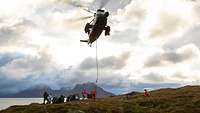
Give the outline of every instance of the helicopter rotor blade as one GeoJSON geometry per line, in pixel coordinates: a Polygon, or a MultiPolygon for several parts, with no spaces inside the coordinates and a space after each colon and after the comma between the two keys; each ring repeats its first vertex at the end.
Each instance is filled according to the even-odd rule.
{"type": "Polygon", "coordinates": [[[95,12],[95,11],[87,9],[88,8],[81,8],[84,10],[90,13],[94,14],[95,12]]]}
{"type": "Polygon", "coordinates": [[[101,0],[100,3],[100,7],[98,8],[102,9],[105,5],[106,6],[110,0],[101,0]]]}
{"type": "Polygon", "coordinates": [[[82,17],[73,19],[74,22],[84,20],[86,20],[93,17],[94,16],[84,16],[86,17],[82,17]]]}

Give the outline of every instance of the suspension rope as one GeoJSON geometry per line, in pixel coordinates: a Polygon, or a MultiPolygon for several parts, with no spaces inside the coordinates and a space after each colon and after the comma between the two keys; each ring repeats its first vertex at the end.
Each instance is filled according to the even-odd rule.
{"type": "Polygon", "coordinates": [[[98,43],[96,39],[96,83],[98,83],[99,75],[99,71],[98,58],[98,43]]]}

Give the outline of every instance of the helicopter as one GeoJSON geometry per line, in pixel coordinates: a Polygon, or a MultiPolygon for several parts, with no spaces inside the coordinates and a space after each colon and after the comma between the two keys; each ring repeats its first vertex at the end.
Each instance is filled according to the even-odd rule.
{"type": "Polygon", "coordinates": [[[89,38],[88,40],[79,40],[82,42],[86,42],[91,46],[92,43],[98,39],[104,30],[105,30],[105,36],[109,36],[110,34],[110,26],[107,25],[107,17],[109,16],[109,12],[105,12],[104,10],[100,9],[99,8],[95,14],[94,13],[94,18],[91,22],[86,24],[85,27],[84,31],[88,34],[89,38]]]}
{"type": "MultiPolygon", "coordinates": [[[[109,2],[104,2],[105,1],[103,0],[103,2],[101,2],[100,3],[100,8],[97,9],[97,10],[92,17],[94,17],[91,22],[86,24],[84,30],[86,34],[87,32],[89,39],[85,40],[80,40],[80,42],[84,42],[88,43],[88,46],[89,44],[91,48],[93,42],[94,42],[99,38],[103,31],[105,31],[105,36],[109,36],[110,34],[110,26],[107,25],[107,21],[109,16],[109,12],[104,10],[103,11],[103,7],[109,2]]],[[[85,10],[91,13],[92,11],[84,9],[85,10]]]]}

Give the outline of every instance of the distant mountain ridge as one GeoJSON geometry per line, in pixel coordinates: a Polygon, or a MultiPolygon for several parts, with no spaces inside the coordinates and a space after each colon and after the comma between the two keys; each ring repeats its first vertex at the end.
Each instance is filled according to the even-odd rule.
{"type": "Polygon", "coordinates": [[[96,89],[97,91],[97,97],[102,98],[100,97],[104,97],[113,96],[115,94],[106,91],[102,88],[93,83],[86,83],[82,84],[79,84],[75,85],[75,87],[71,89],[67,88],[62,88],[58,90],[54,90],[49,87],[50,86],[44,85],[37,85],[32,87],[18,92],[13,94],[0,94],[0,98],[42,98],[43,96],[44,91],[46,91],[50,94],[54,96],[58,96],[63,95],[67,96],[73,94],[80,94],[80,93],[82,89],[87,89],[85,90],[91,91],[92,89],[96,89]]]}

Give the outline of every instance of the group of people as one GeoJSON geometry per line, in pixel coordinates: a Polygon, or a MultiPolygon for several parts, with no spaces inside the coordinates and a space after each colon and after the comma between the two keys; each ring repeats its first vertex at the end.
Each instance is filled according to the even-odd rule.
{"type": "Polygon", "coordinates": [[[49,94],[45,91],[43,95],[44,101],[43,99],[43,104],[49,104],[54,103],[52,104],[59,103],[63,103],[65,100],[65,96],[61,95],[59,96],[61,97],[51,97],[53,96],[49,94]]]}
{"type": "MultiPolygon", "coordinates": [[[[90,91],[89,91],[85,89],[83,89],[82,91],[81,89],[81,93],[80,91],[82,97],[79,96],[79,94],[73,94],[66,97],[66,102],[77,100],[82,100],[91,99],[96,100],[97,93],[96,89],[94,89],[90,91]]],[[[65,97],[66,96],[60,95],[60,97],[54,97],[50,94],[49,94],[45,91],[43,95],[44,101],[43,99],[43,104],[49,104],[53,103],[51,104],[58,103],[64,103],[65,101],[65,97]]]]}
{"type": "MultiPolygon", "coordinates": [[[[82,98],[78,95],[80,94],[76,94],[70,95],[66,98],[66,102],[77,100],[84,100],[91,99],[96,100],[97,93],[96,89],[94,89],[90,91],[89,91],[85,89],[84,89],[80,91],[82,98]]],[[[43,103],[45,104],[49,104],[54,103],[52,104],[57,103],[64,103],[65,101],[65,96],[61,95],[59,96],[61,97],[53,97],[45,91],[43,95],[44,98],[43,103]]],[[[146,90],[148,89],[144,89],[144,96],[146,97],[150,97],[150,93],[146,90]]]]}
{"type": "Polygon", "coordinates": [[[96,89],[94,89],[89,92],[88,90],[84,89],[81,91],[82,99],[86,100],[85,99],[91,98],[89,99],[94,99],[95,101],[97,93],[96,89]]]}

